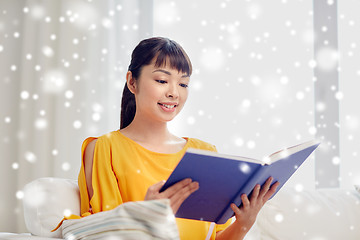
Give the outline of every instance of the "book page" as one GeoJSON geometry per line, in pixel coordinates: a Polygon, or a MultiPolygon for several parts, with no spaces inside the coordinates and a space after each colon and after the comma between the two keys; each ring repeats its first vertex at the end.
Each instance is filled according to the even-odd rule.
{"type": "Polygon", "coordinates": [[[315,140],[311,140],[311,141],[304,142],[304,143],[292,146],[276,152],[272,154],[268,157],[270,162],[270,164],[277,161],[281,159],[283,159],[293,154],[309,147],[320,143],[320,142],[315,140]]]}
{"type": "Polygon", "coordinates": [[[246,157],[231,155],[223,154],[215,152],[198,149],[197,149],[190,148],[186,151],[192,153],[200,154],[208,156],[220,157],[229,159],[234,160],[249,162],[254,163],[260,164],[264,165],[264,162],[260,160],[246,157]]]}

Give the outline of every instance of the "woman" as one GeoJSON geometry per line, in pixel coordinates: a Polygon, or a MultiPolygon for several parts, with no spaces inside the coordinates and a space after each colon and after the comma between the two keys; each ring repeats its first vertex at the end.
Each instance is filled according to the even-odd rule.
{"type": "MultiPolygon", "coordinates": [[[[82,145],[83,160],[79,178],[79,184],[81,196],[81,216],[112,209],[125,202],[169,198],[174,213],[188,196],[199,188],[199,184],[187,178],[159,194],[160,188],[171,173],[188,147],[213,151],[217,151],[213,145],[194,138],[184,138],[178,137],[169,132],[167,125],[182,109],[188,97],[188,86],[192,69],[190,60],[179,44],[166,38],[150,38],[140,42],[133,51],[130,65],[126,77],[121,109],[121,123],[120,130],[109,133],[98,138],[87,138],[82,145]]],[[[242,196],[243,206],[239,208],[233,204],[236,220],[232,225],[230,220],[224,225],[216,225],[210,239],[242,239],[253,224],[259,211],[264,204],[275,191],[277,184],[270,186],[273,179],[269,179],[263,187],[256,186],[249,201],[246,195],[242,196]]],[[[208,222],[184,219],[176,219],[181,239],[205,239],[211,226],[208,222]]]]}

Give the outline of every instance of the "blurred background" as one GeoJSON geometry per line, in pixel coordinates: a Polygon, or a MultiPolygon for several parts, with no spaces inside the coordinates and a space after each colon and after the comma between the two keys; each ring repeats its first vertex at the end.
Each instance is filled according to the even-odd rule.
{"type": "Polygon", "coordinates": [[[194,70],[191,79],[189,99],[183,111],[169,126],[176,135],[195,137],[216,145],[219,152],[261,159],[277,150],[312,139],[322,140],[321,148],[300,168],[287,185],[298,190],[317,188],[352,188],[354,184],[360,184],[359,128],[360,112],[359,106],[360,72],[360,35],[358,29],[360,17],[356,10],[360,8],[360,2],[355,0],[342,1],[328,0],[277,0],[271,1],[249,0],[172,0],[65,0],[57,1],[35,0],[0,0],[0,231],[13,232],[26,232],[22,210],[23,186],[32,180],[42,177],[56,177],[76,179],[80,166],[82,141],[89,136],[97,136],[119,129],[121,96],[131,52],[141,39],[153,36],[169,37],[181,44],[191,58],[194,70]]]}

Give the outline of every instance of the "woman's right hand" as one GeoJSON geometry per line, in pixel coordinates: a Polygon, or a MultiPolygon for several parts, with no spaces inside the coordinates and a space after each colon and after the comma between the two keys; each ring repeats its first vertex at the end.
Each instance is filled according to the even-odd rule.
{"type": "Polygon", "coordinates": [[[155,184],[149,187],[146,194],[145,199],[146,200],[164,199],[165,198],[170,199],[170,204],[174,214],[175,214],[185,199],[189,196],[194,192],[199,189],[199,183],[197,182],[193,182],[191,179],[187,178],[173,185],[162,192],[161,193],[159,192],[162,186],[164,185],[165,181],[162,181],[155,184]]]}

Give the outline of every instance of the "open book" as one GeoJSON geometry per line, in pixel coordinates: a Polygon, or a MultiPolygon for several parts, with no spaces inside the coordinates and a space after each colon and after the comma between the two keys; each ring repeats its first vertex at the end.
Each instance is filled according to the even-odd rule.
{"type": "Polygon", "coordinates": [[[309,141],[277,152],[261,160],[227,155],[209,151],[194,149],[188,149],[181,160],[168,179],[160,191],[161,192],[177,182],[189,177],[194,181],[199,182],[199,189],[188,197],[179,208],[175,216],[181,218],[193,219],[214,222],[218,224],[222,224],[235,214],[230,207],[231,202],[239,206],[241,205],[241,200],[240,196],[245,193],[249,196],[256,184],[263,185],[271,175],[274,179],[273,183],[278,182],[280,183],[274,196],[299,167],[318,146],[321,143],[314,141],[309,141]]]}

